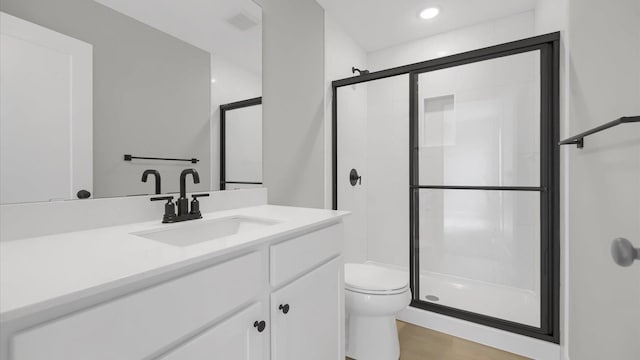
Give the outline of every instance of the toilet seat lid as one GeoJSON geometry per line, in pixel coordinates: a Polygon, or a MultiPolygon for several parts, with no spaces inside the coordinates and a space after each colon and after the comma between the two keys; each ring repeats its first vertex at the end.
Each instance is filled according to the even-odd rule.
{"type": "Polygon", "coordinates": [[[392,292],[408,288],[408,277],[405,272],[376,265],[372,264],[363,264],[347,263],[345,266],[345,288],[363,292],[379,293],[392,292]]]}

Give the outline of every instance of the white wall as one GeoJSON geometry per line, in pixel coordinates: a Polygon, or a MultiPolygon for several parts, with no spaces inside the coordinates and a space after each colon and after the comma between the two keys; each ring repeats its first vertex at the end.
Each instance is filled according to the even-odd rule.
{"type": "MultiPolygon", "coordinates": [[[[563,147],[564,158],[569,160],[563,175],[568,183],[568,261],[569,296],[567,305],[569,357],[574,360],[610,359],[623,360],[638,359],[640,352],[640,263],[626,269],[613,264],[609,251],[611,240],[617,237],[627,237],[638,247],[640,243],[640,125],[628,124],[585,138],[585,148],[581,150],[571,147],[563,147]]],[[[570,98],[569,131],[563,135],[575,134],[625,115],[640,115],[640,2],[636,0],[597,1],[593,0],[572,0],[569,9],[570,98]]]]}
{"type": "MultiPolygon", "coordinates": [[[[220,182],[220,111],[219,106],[225,104],[257,97],[261,96],[262,92],[262,82],[261,75],[246,70],[230,62],[220,55],[211,55],[211,68],[212,78],[216,81],[211,83],[211,145],[211,190],[220,190],[219,180],[220,182]]],[[[261,137],[262,131],[261,127],[247,127],[243,130],[248,131],[247,135],[247,139],[259,136],[261,137]]],[[[233,140],[239,137],[232,136],[233,140]]],[[[228,161],[233,162],[232,158],[228,161]]],[[[261,106],[255,107],[261,109],[261,106]]]]}
{"type": "Polygon", "coordinates": [[[324,10],[313,0],[262,0],[263,14],[263,150],[264,184],[269,190],[269,203],[274,204],[322,208],[324,204],[324,82],[324,10]]]}

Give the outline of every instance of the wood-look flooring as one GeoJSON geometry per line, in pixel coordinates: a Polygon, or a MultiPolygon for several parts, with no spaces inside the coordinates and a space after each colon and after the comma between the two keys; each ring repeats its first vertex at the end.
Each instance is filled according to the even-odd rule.
{"type": "Polygon", "coordinates": [[[527,360],[527,358],[483,345],[449,335],[428,329],[423,328],[404,322],[398,321],[398,332],[401,351],[400,360],[527,360]]]}

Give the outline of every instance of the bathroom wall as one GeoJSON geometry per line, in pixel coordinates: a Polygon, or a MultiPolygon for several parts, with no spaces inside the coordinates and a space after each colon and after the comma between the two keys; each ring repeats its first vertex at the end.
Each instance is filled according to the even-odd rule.
{"type": "MultiPolygon", "coordinates": [[[[262,93],[262,83],[261,74],[256,74],[246,70],[230,62],[220,55],[212,54],[211,59],[211,77],[216,81],[211,83],[211,190],[220,190],[220,145],[219,141],[220,137],[220,113],[219,106],[225,104],[257,97],[260,97],[262,93]]],[[[262,130],[261,126],[243,127],[247,139],[261,138],[262,134],[262,130]]],[[[240,134],[228,134],[230,139],[236,139],[240,138],[240,134]]],[[[238,163],[242,159],[237,159],[229,158],[228,163],[238,163]]],[[[259,147],[259,157],[262,158],[262,147],[259,147]]],[[[237,179],[244,181],[251,181],[248,179],[237,179]]],[[[257,109],[261,109],[261,106],[256,106],[257,109]]]]}
{"type": "Polygon", "coordinates": [[[263,8],[263,152],[264,184],[269,190],[269,200],[270,204],[301,206],[319,208],[324,207],[324,130],[324,60],[324,10],[313,0],[263,0],[259,2],[263,8]]]}
{"type": "Polygon", "coordinates": [[[177,191],[179,173],[183,166],[125,162],[122,157],[126,153],[143,156],[196,157],[201,160],[195,167],[201,175],[201,184],[191,186],[195,190],[208,190],[210,167],[209,111],[210,107],[210,58],[209,53],[90,0],[2,0],[0,10],[23,19],[86,42],[93,45],[94,167],[94,197],[106,197],[149,192],[149,184],[140,183],[140,175],[148,166],[160,170],[163,176],[163,192],[177,191]]]}
{"type": "MultiPolygon", "coordinates": [[[[640,248],[640,124],[627,124],[585,138],[585,147],[581,151],[573,146],[563,147],[564,172],[563,177],[568,183],[568,267],[569,293],[567,309],[569,317],[567,338],[570,360],[590,360],[605,359],[628,360],[637,359],[640,352],[640,263],[624,268],[615,265],[611,259],[609,247],[613,238],[626,237],[640,248]]],[[[570,1],[569,14],[570,96],[569,131],[563,135],[575,134],[625,115],[640,115],[640,7],[638,0],[621,0],[604,2],[592,0],[570,1]]]]}

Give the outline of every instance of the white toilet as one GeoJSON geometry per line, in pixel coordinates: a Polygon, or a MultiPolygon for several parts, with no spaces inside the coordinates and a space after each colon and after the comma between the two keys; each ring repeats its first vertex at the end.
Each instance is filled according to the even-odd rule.
{"type": "Polygon", "coordinates": [[[345,268],[346,337],[346,355],[352,359],[361,360],[398,360],[400,352],[395,318],[396,314],[408,306],[411,300],[411,294],[406,273],[372,264],[362,264],[346,263],[345,268]]]}

